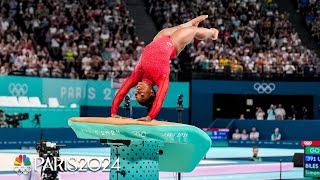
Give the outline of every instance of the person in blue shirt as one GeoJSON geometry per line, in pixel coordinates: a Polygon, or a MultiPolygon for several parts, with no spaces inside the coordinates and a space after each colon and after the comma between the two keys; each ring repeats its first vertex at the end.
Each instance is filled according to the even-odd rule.
{"type": "Polygon", "coordinates": [[[267,120],[275,120],[275,112],[274,109],[275,111],[275,106],[272,104],[271,104],[269,109],[267,111],[267,120]]]}

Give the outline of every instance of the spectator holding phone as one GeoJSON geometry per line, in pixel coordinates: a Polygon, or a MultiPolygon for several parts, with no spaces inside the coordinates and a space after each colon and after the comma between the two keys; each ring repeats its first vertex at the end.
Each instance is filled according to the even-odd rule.
{"type": "Polygon", "coordinates": [[[276,119],[275,114],[275,110],[276,106],[272,104],[271,104],[269,109],[267,111],[267,120],[275,120],[276,119]]]}

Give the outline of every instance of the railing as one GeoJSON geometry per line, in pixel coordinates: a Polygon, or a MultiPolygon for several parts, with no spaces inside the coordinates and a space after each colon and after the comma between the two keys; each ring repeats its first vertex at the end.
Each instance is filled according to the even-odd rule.
{"type": "MultiPolygon", "coordinates": [[[[307,74],[301,73],[295,73],[291,74],[283,73],[278,73],[242,72],[243,73],[237,72],[216,72],[208,70],[201,70],[197,71],[194,70],[190,71],[181,71],[177,73],[170,73],[170,81],[189,81],[193,79],[214,80],[235,80],[258,81],[320,81],[320,73],[315,72],[307,74]]],[[[133,72],[129,71],[101,71],[97,72],[93,72],[88,76],[83,75],[82,73],[78,72],[78,79],[111,79],[111,77],[121,78],[125,78],[129,76],[133,72]]],[[[69,73],[63,72],[58,76],[50,70],[47,74],[36,73],[30,76],[40,77],[63,78],[70,78],[69,73]]],[[[12,71],[9,75],[24,76],[28,76],[24,70],[20,71],[12,71]]]]}
{"type": "Polygon", "coordinates": [[[242,73],[222,72],[198,71],[200,72],[192,72],[192,79],[202,79],[223,80],[238,80],[259,81],[320,81],[320,74],[315,73],[309,74],[297,73],[293,74],[279,73],[249,73],[242,73]]]}

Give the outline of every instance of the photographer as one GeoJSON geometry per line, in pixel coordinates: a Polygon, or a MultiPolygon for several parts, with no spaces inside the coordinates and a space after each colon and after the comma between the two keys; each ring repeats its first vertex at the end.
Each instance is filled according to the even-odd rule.
{"type": "Polygon", "coordinates": [[[0,127],[2,127],[0,128],[7,127],[7,124],[5,120],[6,120],[6,118],[5,114],[3,110],[0,110],[0,127]]]}

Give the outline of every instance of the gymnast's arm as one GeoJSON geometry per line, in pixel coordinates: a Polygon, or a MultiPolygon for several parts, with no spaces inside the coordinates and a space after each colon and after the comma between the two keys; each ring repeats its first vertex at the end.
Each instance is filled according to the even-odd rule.
{"type": "Polygon", "coordinates": [[[116,94],[114,98],[112,103],[111,114],[112,117],[117,117],[118,110],[121,103],[126,95],[130,90],[132,87],[136,86],[140,79],[142,72],[139,70],[135,70],[128,79],[125,80],[125,81],[120,88],[116,94]]]}
{"type": "Polygon", "coordinates": [[[158,90],[156,94],[156,97],[151,109],[148,115],[151,119],[153,119],[157,116],[160,111],[164,100],[168,90],[169,84],[169,76],[165,74],[157,81],[158,90]]]}

